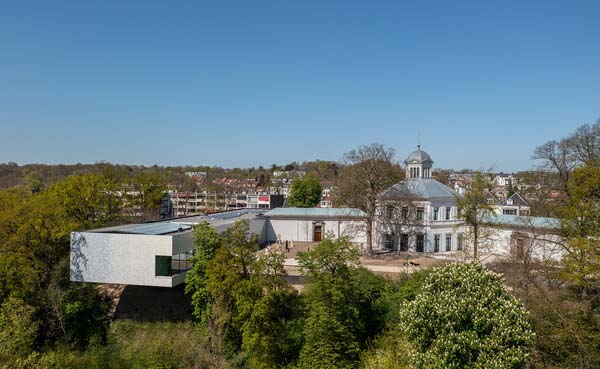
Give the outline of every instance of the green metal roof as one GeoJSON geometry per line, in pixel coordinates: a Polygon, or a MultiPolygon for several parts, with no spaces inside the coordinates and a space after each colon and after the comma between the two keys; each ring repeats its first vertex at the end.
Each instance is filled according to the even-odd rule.
{"type": "Polygon", "coordinates": [[[555,230],[559,228],[560,224],[560,219],[555,218],[537,217],[521,216],[513,215],[495,214],[490,215],[485,215],[484,221],[492,224],[512,226],[528,227],[533,228],[553,229],[555,230]]]}
{"type": "Polygon", "coordinates": [[[366,217],[366,213],[360,209],[352,208],[295,208],[291,207],[287,208],[280,207],[271,210],[264,214],[268,217],[341,217],[356,217],[361,218],[366,217]]]}

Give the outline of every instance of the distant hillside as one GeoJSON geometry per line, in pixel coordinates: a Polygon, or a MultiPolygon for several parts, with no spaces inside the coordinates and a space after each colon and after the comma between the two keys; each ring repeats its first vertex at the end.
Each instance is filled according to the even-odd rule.
{"type": "Polygon", "coordinates": [[[315,160],[301,163],[294,162],[286,165],[273,165],[268,168],[261,167],[241,168],[229,168],[202,166],[147,166],[116,164],[101,162],[93,164],[74,164],[70,165],[60,164],[55,165],[41,164],[31,164],[19,165],[15,163],[0,163],[0,188],[7,188],[22,185],[31,185],[39,181],[47,186],[61,180],[70,175],[99,174],[117,178],[127,178],[141,172],[159,173],[163,175],[167,183],[183,190],[197,190],[201,187],[209,187],[213,181],[221,178],[269,180],[273,171],[301,170],[315,175],[322,181],[336,183],[338,172],[341,167],[339,163],[328,161],[315,160]],[[207,172],[207,180],[204,185],[199,186],[197,182],[184,174],[188,172],[207,172]]]}

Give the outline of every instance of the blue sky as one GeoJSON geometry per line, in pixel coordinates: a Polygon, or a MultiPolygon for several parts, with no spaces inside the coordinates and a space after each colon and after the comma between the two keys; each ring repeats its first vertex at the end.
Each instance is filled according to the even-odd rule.
{"type": "Polygon", "coordinates": [[[3,3],[0,13],[0,162],[91,163],[102,160],[129,164],[253,166],[317,159],[336,160],[356,145],[377,142],[394,148],[400,161],[415,148],[418,134],[439,168],[494,167],[498,170],[518,170],[531,168],[530,154],[537,144],[566,135],[578,125],[600,119],[600,2],[596,1],[265,1],[21,1],[3,3]]]}

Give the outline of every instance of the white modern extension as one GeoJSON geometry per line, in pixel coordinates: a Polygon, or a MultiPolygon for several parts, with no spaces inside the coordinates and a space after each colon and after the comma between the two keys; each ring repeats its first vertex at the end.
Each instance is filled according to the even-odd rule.
{"type": "Polygon", "coordinates": [[[239,220],[248,220],[251,233],[256,234],[260,243],[266,242],[266,219],[262,215],[264,211],[245,209],[210,215],[186,217],[163,221],[139,224],[132,224],[71,233],[71,248],[70,277],[72,281],[166,287],[173,287],[183,282],[185,278],[185,272],[191,268],[190,258],[193,254],[192,226],[205,220],[219,232],[223,232],[239,220]]]}
{"type": "Polygon", "coordinates": [[[192,227],[205,220],[221,234],[239,220],[248,221],[251,234],[256,235],[260,245],[278,241],[309,242],[317,242],[329,235],[333,237],[348,236],[351,242],[360,244],[365,242],[364,229],[364,213],[357,209],[334,208],[321,209],[278,208],[270,211],[266,209],[243,209],[207,215],[185,217],[162,221],[139,224],[133,224],[76,232],[71,233],[71,250],[70,277],[72,281],[164,287],[173,287],[184,282],[186,271],[191,268],[190,259],[194,251],[192,227]]]}

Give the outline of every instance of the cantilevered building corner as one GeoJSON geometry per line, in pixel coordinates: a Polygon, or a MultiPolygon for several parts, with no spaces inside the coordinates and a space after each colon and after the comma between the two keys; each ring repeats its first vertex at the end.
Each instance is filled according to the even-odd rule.
{"type": "Polygon", "coordinates": [[[265,218],[261,216],[264,211],[246,209],[204,216],[195,216],[157,222],[126,225],[71,233],[70,270],[70,281],[164,287],[173,287],[184,282],[186,273],[191,267],[190,259],[193,254],[192,226],[206,220],[219,232],[223,232],[237,221],[244,220],[249,221],[251,232],[257,234],[261,243],[265,242],[265,218]]]}

